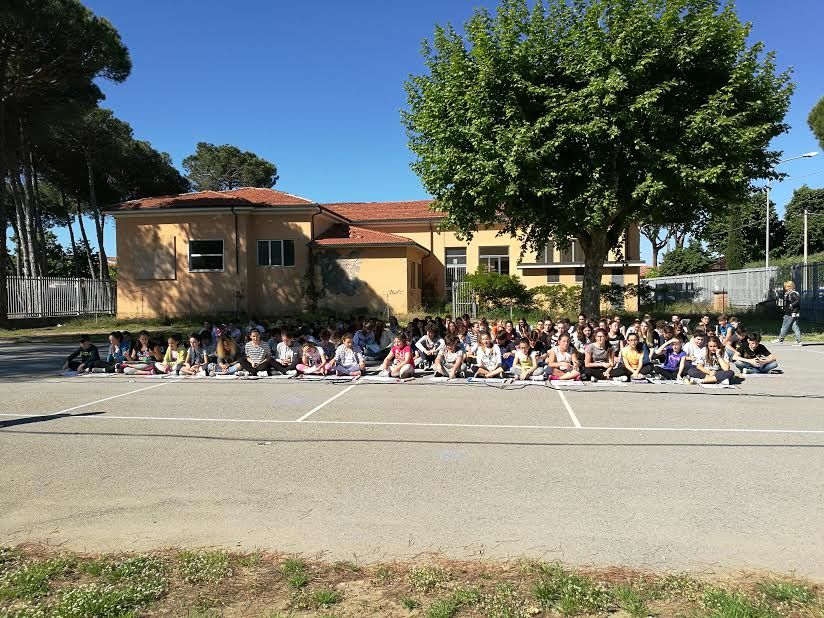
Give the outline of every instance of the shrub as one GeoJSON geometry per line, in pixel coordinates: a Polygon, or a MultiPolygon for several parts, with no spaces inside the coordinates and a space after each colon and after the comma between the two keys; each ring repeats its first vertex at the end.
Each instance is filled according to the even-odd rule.
{"type": "Polygon", "coordinates": [[[512,305],[527,308],[533,306],[533,296],[519,277],[512,275],[502,275],[496,272],[489,272],[483,266],[479,266],[475,273],[467,275],[466,279],[477,296],[480,304],[488,308],[503,305],[512,305]]]}
{"type": "Polygon", "coordinates": [[[545,311],[553,313],[558,313],[566,315],[575,315],[580,311],[581,293],[581,286],[577,285],[571,286],[560,284],[554,285],[542,285],[529,289],[536,304],[545,311]]]}

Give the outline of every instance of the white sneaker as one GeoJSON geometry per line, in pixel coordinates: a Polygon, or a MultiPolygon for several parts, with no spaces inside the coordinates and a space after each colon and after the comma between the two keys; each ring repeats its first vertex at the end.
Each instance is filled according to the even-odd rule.
{"type": "Polygon", "coordinates": [[[797,343],[792,344],[792,347],[803,347],[803,343],[799,342],[795,342],[797,343]]]}
{"type": "Polygon", "coordinates": [[[779,339],[775,339],[771,342],[774,344],[779,344],[783,343],[783,341],[779,339]]]}
{"type": "Polygon", "coordinates": [[[682,379],[682,383],[686,385],[691,385],[692,383],[693,385],[692,378],[688,376],[684,376],[682,379]]]}
{"type": "Polygon", "coordinates": [[[626,376],[616,376],[618,377],[614,377],[613,380],[615,382],[626,382],[628,381],[628,377],[626,376]]]}
{"type": "Polygon", "coordinates": [[[247,377],[249,374],[249,372],[245,370],[238,370],[235,374],[239,377],[247,377]]]}
{"type": "Polygon", "coordinates": [[[748,375],[754,373],[754,369],[745,367],[745,368],[742,369],[741,372],[743,375],[748,375]]]}
{"type": "Polygon", "coordinates": [[[597,378],[593,376],[590,379],[591,382],[596,383],[599,381],[598,378],[597,378]]]}
{"type": "Polygon", "coordinates": [[[389,377],[389,372],[385,370],[383,370],[378,373],[379,377],[389,377]]]}
{"type": "Polygon", "coordinates": [[[723,385],[730,385],[730,381],[727,377],[727,379],[725,379],[720,383],[723,385]]]}
{"type": "Polygon", "coordinates": [[[297,375],[297,370],[293,369],[286,371],[286,375],[291,377],[297,375]]]}
{"type": "Polygon", "coordinates": [[[262,370],[260,371],[259,371],[255,374],[259,377],[267,377],[269,376],[268,371],[262,370]]]}

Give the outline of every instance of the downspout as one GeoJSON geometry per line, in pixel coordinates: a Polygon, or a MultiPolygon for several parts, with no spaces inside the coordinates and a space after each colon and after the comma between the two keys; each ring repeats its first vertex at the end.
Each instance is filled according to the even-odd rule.
{"type": "MultiPolygon", "coordinates": [[[[230,208],[234,218],[234,237],[236,264],[236,275],[239,275],[239,250],[238,227],[238,217],[234,205],[230,208]]],[[[239,312],[240,304],[240,298],[241,294],[240,289],[236,288],[235,296],[236,302],[236,320],[239,320],[240,316],[239,312]]]]}

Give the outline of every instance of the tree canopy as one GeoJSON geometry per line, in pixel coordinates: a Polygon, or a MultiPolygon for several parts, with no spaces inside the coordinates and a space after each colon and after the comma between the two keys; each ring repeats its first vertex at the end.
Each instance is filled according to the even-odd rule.
{"type": "Polygon", "coordinates": [[[195,153],[185,158],[182,163],[194,190],[198,191],[209,190],[219,191],[245,187],[272,188],[278,180],[276,165],[249,151],[242,151],[234,145],[215,145],[204,142],[198,142],[195,153]]]}
{"type": "Polygon", "coordinates": [[[803,254],[803,217],[805,208],[809,211],[810,215],[808,219],[808,254],[824,252],[824,189],[814,189],[804,185],[794,191],[793,195],[785,210],[785,216],[786,238],[784,246],[784,253],[788,256],[799,256],[803,254]]]}
{"type": "Polygon", "coordinates": [[[699,242],[694,240],[685,247],[681,248],[675,248],[665,254],[658,271],[660,276],[671,276],[704,272],[708,270],[712,262],[706,251],[701,247],[699,242]]]}
{"type": "Polygon", "coordinates": [[[824,148],[824,97],[822,97],[812,109],[808,117],[808,124],[813,133],[816,137],[821,147],[824,148]]]}
{"type": "Polygon", "coordinates": [[[402,115],[416,159],[412,167],[446,214],[446,224],[468,238],[478,226],[502,224],[502,233],[518,236],[525,248],[540,251],[553,236],[559,246],[576,238],[585,255],[582,311],[598,315],[602,268],[610,249],[617,247],[630,222],[665,224],[690,221],[711,205],[745,199],[752,179],[770,177],[779,153],[769,150],[769,141],[789,128],[784,122],[792,87],[788,73],[778,73],[773,53],[764,53],[763,44],[748,45],[749,25],[741,23],[731,4],[715,0],[538,0],[531,9],[525,0],[503,0],[495,16],[480,8],[466,24],[463,36],[453,26],[437,27],[433,39],[422,46],[427,72],[407,80],[408,110],[402,115]]]}

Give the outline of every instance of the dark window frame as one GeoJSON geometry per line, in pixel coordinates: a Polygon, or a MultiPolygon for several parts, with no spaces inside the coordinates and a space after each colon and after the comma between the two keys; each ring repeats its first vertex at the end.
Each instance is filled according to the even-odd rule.
{"type": "Polygon", "coordinates": [[[225,244],[224,239],[210,238],[212,239],[188,239],[188,272],[225,272],[225,244]],[[213,258],[220,257],[221,263],[221,268],[193,268],[193,258],[213,258]],[[211,252],[205,253],[201,252],[193,253],[193,243],[206,243],[208,242],[217,242],[221,243],[221,253],[211,252]]]}

